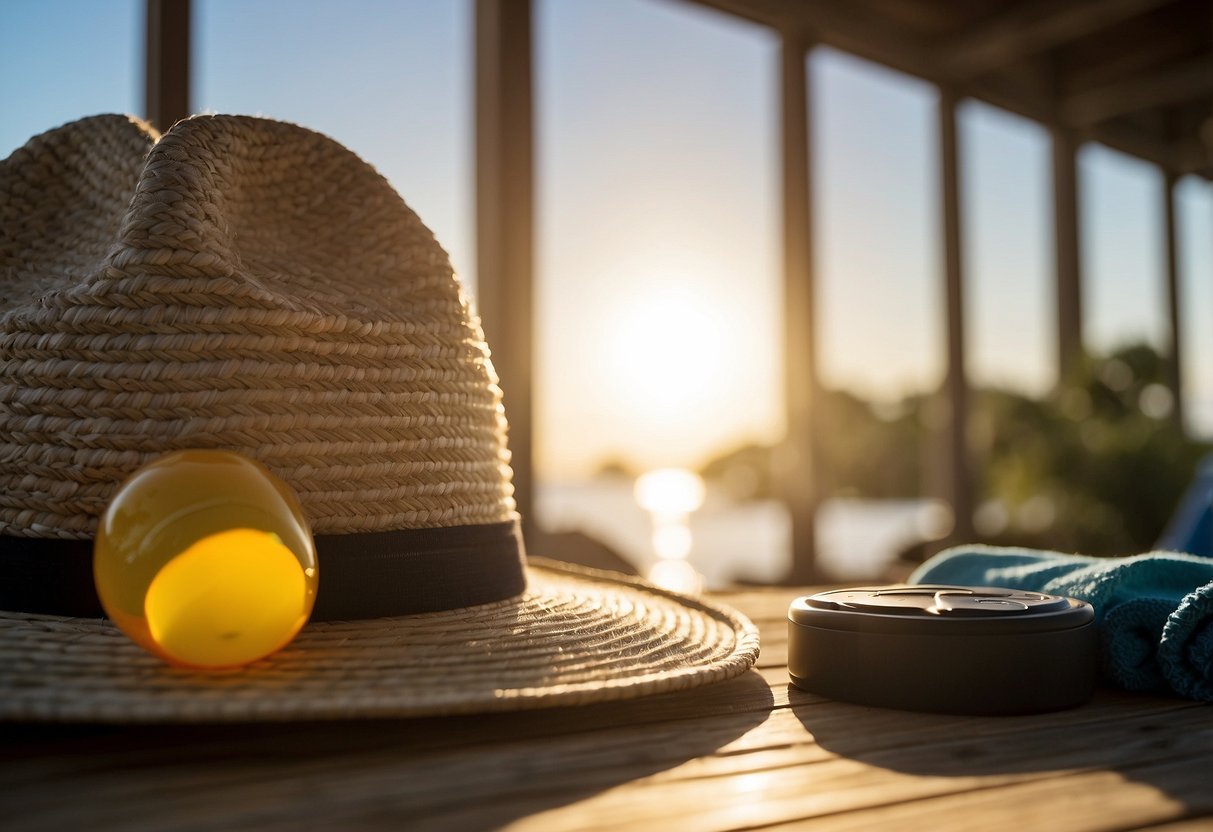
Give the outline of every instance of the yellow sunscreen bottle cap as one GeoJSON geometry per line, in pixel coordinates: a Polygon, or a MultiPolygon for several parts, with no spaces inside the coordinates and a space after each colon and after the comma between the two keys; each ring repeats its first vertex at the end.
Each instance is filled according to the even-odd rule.
{"type": "Polygon", "coordinates": [[[168,454],[139,469],[121,485],[101,519],[94,547],[94,579],[103,607],[113,622],[138,644],[175,665],[199,668],[235,667],[255,661],[287,645],[306,623],[316,596],[318,572],[313,538],[298,500],[289,487],[260,464],[236,453],[216,450],[188,450],[168,454]]]}

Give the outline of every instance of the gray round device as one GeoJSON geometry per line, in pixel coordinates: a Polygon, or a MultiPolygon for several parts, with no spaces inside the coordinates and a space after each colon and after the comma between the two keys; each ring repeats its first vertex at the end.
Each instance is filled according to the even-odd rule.
{"type": "Polygon", "coordinates": [[[960,714],[1007,714],[1040,712],[1076,706],[1089,699],[1095,687],[1097,644],[1093,608],[1085,602],[1057,596],[1002,588],[920,585],[841,589],[795,599],[789,609],[788,664],[792,682],[801,689],[831,698],[876,706],[960,714]]]}

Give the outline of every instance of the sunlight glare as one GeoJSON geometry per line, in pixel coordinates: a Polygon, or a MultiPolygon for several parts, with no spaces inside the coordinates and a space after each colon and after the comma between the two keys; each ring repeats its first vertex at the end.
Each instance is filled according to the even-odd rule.
{"type": "Polygon", "coordinates": [[[648,579],[658,587],[672,591],[690,595],[698,594],[702,589],[702,577],[686,560],[669,560],[663,559],[655,563],[649,570],[648,579]]]}
{"type": "Polygon", "coordinates": [[[575,478],[588,476],[608,459],[623,459],[633,467],[698,466],[727,449],[755,442],[775,442],[782,433],[778,366],[777,305],[771,301],[764,262],[741,264],[724,249],[722,241],[651,217],[639,238],[622,247],[603,245],[571,265],[588,285],[578,296],[581,311],[577,315],[549,316],[541,372],[542,414],[550,424],[577,425],[577,430],[547,430],[539,447],[540,467],[551,475],[575,478]]]}
{"type": "Polygon", "coordinates": [[[692,594],[698,593],[702,588],[703,578],[689,562],[693,546],[693,536],[689,524],[689,516],[703,505],[707,488],[701,477],[693,471],[679,468],[665,468],[648,472],[637,479],[634,488],[634,496],[638,505],[648,512],[652,529],[652,547],[659,560],[650,568],[649,578],[657,585],[670,590],[692,594]]]}
{"type": "Polygon", "coordinates": [[[690,285],[666,284],[648,289],[645,293],[632,296],[614,319],[607,347],[606,381],[621,399],[649,417],[660,421],[697,422],[716,397],[715,386],[723,369],[726,376],[736,368],[720,366],[725,362],[723,325],[719,310],[712,307],[702,293],[696,293],[690,285]]]}
{"type": "Polygon", "coordinates": [[[669,523],[656,525],[653,530],[652,537],[652,545],[659,558],[666,559],[684,559],[688,557],[693,545],[693,536],[688,526],[684,523],[669,523]]]}
{"type": "Polygon", "coordinates": [[[665,517],[677,517],[692,513],[702,506],[705,496],[705,486],[703,481],[694,471],[678,468],[664,468],[645,473],[637,479],[633,490],[637,505],[656,516],[665,517]]]}

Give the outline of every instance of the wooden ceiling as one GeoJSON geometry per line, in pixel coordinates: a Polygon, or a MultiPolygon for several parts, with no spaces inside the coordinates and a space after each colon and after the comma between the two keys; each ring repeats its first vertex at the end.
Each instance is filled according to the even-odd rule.
{"type": "Polygon", "coordinates": [[[826,44],[950,88],[958,95],[974,97],[1072,134],[1077,141],[1093,140],[1155,163],[1176,176],[1193,173],[1213,180],[1213,0],[809,0],[690,0],[768,26],[808,43],[826,44]]]}

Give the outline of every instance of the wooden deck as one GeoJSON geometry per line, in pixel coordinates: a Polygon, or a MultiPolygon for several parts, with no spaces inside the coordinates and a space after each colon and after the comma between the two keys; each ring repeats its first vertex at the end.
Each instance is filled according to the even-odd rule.
{"type": "Polygon", "coordinates": [[[1022,830],[1213,829],[1213,709],[1181,700],[1101,692],[1091,704],[1068,712],[1013,718],[948,717],[874,709],[832,702],[787,688],[784,613],[792,591],[768,590],[720,596],[751,615],[763,629],[763,653],[758,670],[722,686],[627,703],[509,715],[405,721],[193,728],[4,725],[0,733],[0,829],[127,829],[510,829],[541,830],[596,828],[725,830],[762,828],[1022,830]]]}

